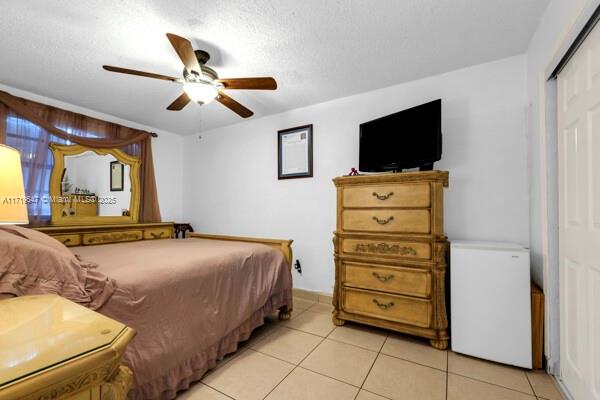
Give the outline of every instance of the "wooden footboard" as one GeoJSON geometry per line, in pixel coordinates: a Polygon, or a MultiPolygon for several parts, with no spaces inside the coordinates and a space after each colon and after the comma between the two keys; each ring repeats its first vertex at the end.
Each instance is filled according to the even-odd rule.
{"type": "Polygon", "coordinates": [[[218,235],[198,233],[188,233],[186,237],[193,238],[198,238],[215,240],[236,241],[256,243],[260,243],[274,248],[282,252],[291,269],[293,256],[291,245],[294,240],[286,240],[262,238],[245,237],[235,236],[218,235]]]}
{"type": "MultiPolygon", "coordinates": [[[[213,240],[238,241],[263,244],[281,251],[291,270],[293,259],[293,255],[291,245],[293,240],[268,239],[266,238],[242,237],[234,236],[218,235],[198,233],[188,233],[186,237],[191,238],[197,238],[213,240]]],[[[279,309],[279,320],[287,320],[291,318],[292,308],[285,306],[279,309]]]]}

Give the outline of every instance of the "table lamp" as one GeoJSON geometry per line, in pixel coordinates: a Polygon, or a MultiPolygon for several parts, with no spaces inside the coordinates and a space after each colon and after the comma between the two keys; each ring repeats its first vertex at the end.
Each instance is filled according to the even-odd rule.
{"type": "Polygon", "coordinates": [[[0,224],[28,224],[28,220],[27,205],[25,201],[25,196],[20,154],[17,150],[8,146],[0,144],[0,224]]]}

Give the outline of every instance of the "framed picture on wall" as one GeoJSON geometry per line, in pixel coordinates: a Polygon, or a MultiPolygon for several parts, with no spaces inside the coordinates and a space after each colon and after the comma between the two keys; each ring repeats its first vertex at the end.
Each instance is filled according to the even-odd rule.
{"type": "Polygon", "coordinates": [[[110,191],[124,191],[124,165],[118,161],[110,162],[110,191]]]}
{"type": "Polygon", "coordinates": [[[285,179],[309,177],[313,177],[313,150],[312,146],[313,134],[313,124],[278,131],[278,179],[285,179]]]}

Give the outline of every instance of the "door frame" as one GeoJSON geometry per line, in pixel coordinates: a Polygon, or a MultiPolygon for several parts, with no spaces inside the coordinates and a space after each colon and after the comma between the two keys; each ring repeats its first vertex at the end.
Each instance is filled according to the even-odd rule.
{"type": "Polygon", "coordinates": [[[531,122],[539,125],[540,169],[541,229],[543,279],[545,298],[545,353],[547,357],[547,369],[549,373],[556,376],[563,393],[568,393],[560,378],[560,327],[559,268],[558,199],[558,122],[557,97],[558,93],[556,79],[550,79],[553,73],[561,61],[569,51],[572,45],[585,28],[597,9],[600,5],[600,0],[587,0],[573,13],[573,17],[561,36],[556,40],[551,55],[545,64],[545,68],[538,71],[539,105],[539,120],[531,122]]]}

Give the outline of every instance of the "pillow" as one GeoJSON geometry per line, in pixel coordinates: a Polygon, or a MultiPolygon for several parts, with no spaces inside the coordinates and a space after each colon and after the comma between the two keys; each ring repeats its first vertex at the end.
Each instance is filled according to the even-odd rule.
{"type": "Polygon", "coordinates": [[[38,294],[55,293],[70,300],[97,310],[109,299],[116,287],[115,282],[100,271],[86,269],[72,253],[68,255],[51,247],[0,228],[0,293],[18,296],[38,294]]]}
{"type": "Polygon", "coordinates": [[[54,249],[60,253],[66,256],[74,257],[74,253],[70,250],[62,243],[48,235],[38,231],[31,229],[19,226],[13,225],[0,225],[0,230],[4,230],[31,240],[37,243],[48,246],[54,249]]]}

